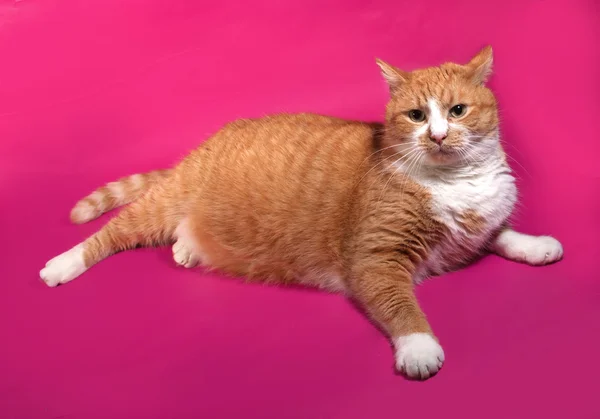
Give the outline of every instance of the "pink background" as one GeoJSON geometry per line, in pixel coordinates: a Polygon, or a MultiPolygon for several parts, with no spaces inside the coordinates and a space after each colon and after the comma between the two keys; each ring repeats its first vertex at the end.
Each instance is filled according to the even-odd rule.
{"type": "Polygon", "coordinates": [[[377,6],[365,1],[215,2],[159,0],[15,1],[0,1],[0,279],[0,416],[4,418],[373,418],[394,417],[531,418],[597,418],[600,365],[599,198],[599,9],[597,0],[533,1],[380,1],[377,6]],[[561,264],[535,269],[491,257],[466,270],[430,281],[418,288],[418,296],[445,349],[448,361],[439,375],[426,383],[410,382],[394,374],[392,352],[385,338],[342,297],[316,292],[251,285],[174,267],[169,249],[141,250],[113,256],[67,286],[50,290],[37,279],[44,261],[70,247],[101,226],[107,218],[84,226],[69,225],[68,214],[74,202],[97,186],[123,175],[171,165],[226,121],[284,111],[310,111],[351,118],[382,119],[387,92],[373,59],[378,56],[406,69],[452,60],[465,61],[487,42],[494,46],[496,63],[492,84],[501,105],[504,139],[518,176],[522,202],[515,220],[525,233],[551,233],[562,241],[567,253],[561,264]]]}

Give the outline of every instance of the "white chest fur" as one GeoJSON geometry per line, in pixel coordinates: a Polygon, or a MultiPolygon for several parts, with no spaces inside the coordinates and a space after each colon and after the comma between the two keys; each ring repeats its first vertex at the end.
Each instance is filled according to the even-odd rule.
{"type": "Polygon", "coordinates": [[[510,215],[516,202],[517,192],[514,179],[508,166],[500,155],[483,164],[455,169],[435,169],[423,170],[413,176],[416,181],[427,188],[431,194],[433,210],[436,220],[444,224],[449,232],[443,240],[433,248],[428,257],[418,269],[415,280],[419,281],[428,276],[441,274],[467,261],[482,250],[491,236],[506,220],[510,215]],[[470,214],[481,220],[475,230],[467,228],[464,221],[465,214],[470,214]]]}

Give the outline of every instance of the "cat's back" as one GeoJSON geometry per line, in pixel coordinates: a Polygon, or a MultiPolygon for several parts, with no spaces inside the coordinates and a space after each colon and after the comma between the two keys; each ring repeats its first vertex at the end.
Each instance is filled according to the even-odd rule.
{"type": "Polygon", "coordinates": [[[314,114],[281,114],[254,119],[242,119],[229,123],[198,149],[193,158],[197,162],[195,169],[207,176],[204,183],[207,189],[219,190],[222,196],[224,188],[231,191],[254,190],[273,195],[282,194],[292,197],[309,199],[311,192],[350,180],[372,152],[374,145],[373,139],[380,126],[376,124],[370,124],[314,114]]]}
{"type": "Polygon", "coordinates": [[[224,145],[228,143],[234,144],[234,149],[245,150],[259,150],[270,155],[285,151],[293,152],[298,154],[304,151],[309,152],[318,151],[313,148],[320,146],[325,147],[329,145],[334,149],[338,148],[362,146],[371,146],[373,131],[381,127],[377,124],[372,124],[316,114],[306,113],[290,114],[285,113],[250,119],[241,119],[228,123],[209,141],[214,146],[218,141],[224,145]],[[346,141],[338,141],[345,137],[346,141]]]}

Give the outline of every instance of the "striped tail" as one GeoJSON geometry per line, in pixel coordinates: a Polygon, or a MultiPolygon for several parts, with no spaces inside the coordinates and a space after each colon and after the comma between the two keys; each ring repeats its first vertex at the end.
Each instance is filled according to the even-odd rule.
{"type": "Polygon", "coordinates": [[[80,224],[88,222],[113,209],[130,203],[136,200],[140,197],[154,185],[170,175],[171,170],[158,170],[143,174],[136,174],[119,179],[100,188],[78,202],[71,211],[70,218],[73,223],[80,224]]]}

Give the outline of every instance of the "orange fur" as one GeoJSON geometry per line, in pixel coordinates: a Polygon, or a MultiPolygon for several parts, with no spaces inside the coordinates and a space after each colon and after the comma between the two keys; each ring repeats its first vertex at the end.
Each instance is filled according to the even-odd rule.
{"type": "Polygon", "coordinates": [[[456,221],[462,226],[462,228],[466,231],[473,234],[478,234],[485,230],[486,225],[486,221],[484,217],[477,213],[477,211],[473,209],[469,209],[460,214],[456,221]]]}
{"type": "MultiPolygon", "coordinates": [[[[432,249],[458,234],[461,241],[448,252],[446,267],[455,268],[483,251],[481,241],[498,231],[477,208],[469,208],[457,216],[458,232],[451,229],[436,212],[431,190],[413,179],[409,170],[400,171],[393,165],[409,154],[401,148],[418,126],[406,116],[409,109],[423,109],[431,96],[438,99],[444,112],[457,103],[466,103],[469,111],[457,120],[463,129],[483,135],[497,130],[498,118],[494,95],[483,85],[491,66],[491,50],[485,49],[467,65],[449,64],[408,73],[378,61],[393,93],[387,108],[385,125],[364,123],[310,114],[280,115],[251,120],[239,120],[228,124],[171,170],[143,176],[134,186],[129,176],[117,184],[125,192],[117,198],[110,186],[100,189],[93,200],[89,197],[79,202],[72,212],[73,222],[85,222],[117,206],[134,201],[83,245],[86,269],[113,253],[140,245],[165,245],[184,238],[177,232],[184,229],[203,265],[232,274],[279,284],[307,284],[344,292],[360,303],[374,320],[394,339],[416,333],[433,334],[413,292],[414,277],[432,254],[432,249]],[[95,209],[82,216],[82,207],[95,209]]],[[[458,157],[451,151],[464,146],[464,137],[451,130],[438,155],[426,133],[417,141],[434,163],[452,162],[458,157]]]]}

